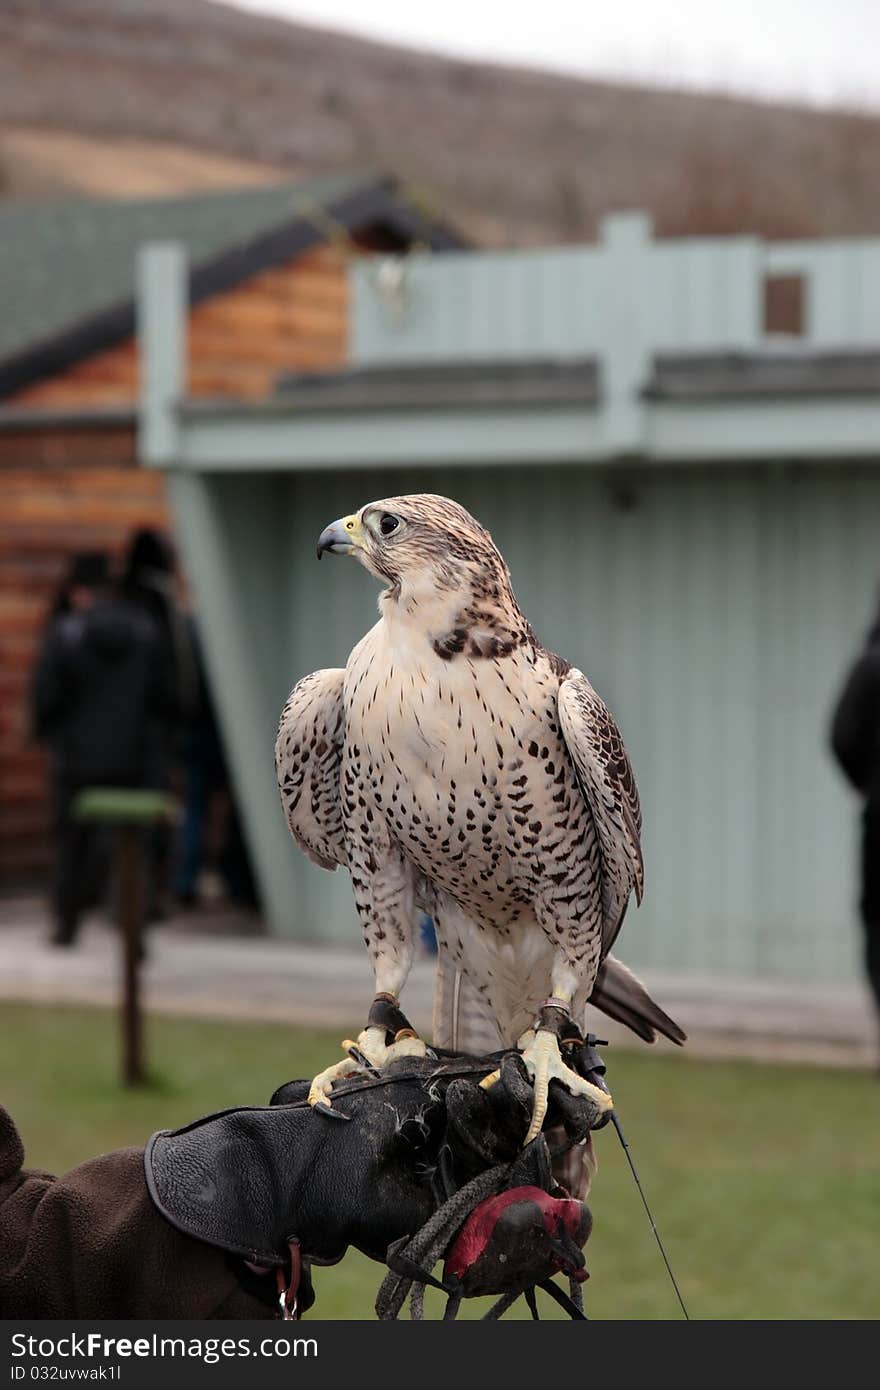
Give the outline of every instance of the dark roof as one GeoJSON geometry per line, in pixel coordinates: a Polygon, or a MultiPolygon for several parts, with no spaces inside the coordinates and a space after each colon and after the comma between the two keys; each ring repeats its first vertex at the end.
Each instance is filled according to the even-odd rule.
{"type": "Polygon", "coordinates": [[[57,407],[5,406],[0,402],[0,434],[42,432],[57,430],[103,430],[134,429],[137,423],[138,413],[136,405],[71,406],[57,407]]]}
{"type": "MultiPolygon", "coordinates": [[[[272,398],[248,407],[240,402],[235,408],[258,414],[280,410],[350,411],[539,406],[597,406],[602,398],[601,366],[595,357],[544,357],[384,364],[318,373],[290,373],[279,377],[272,398]]],[[[693,404],[806,397],[835,397],[880,394],[880,352],[783,352],[772,350],[758,353],[714,353],[660,354],[654,358],[650,379],[641,394],[645,399],[693,404]]],[[[187,402],[187,413],[227,412],[230,402],[187,402]]]]}
{"type": "Polygon", "coordinates": [[[174,198],[127,201],[71,201],[63,203],[0,203],[0,398],[128,335],[134,331],[134,284],[136,251],[146,241],[175,240],[186,246],[192,270],[190,292],[193,303],[214,294],[329,237],[327,215],[350,232],[369,227],[383,230],[398,246],[420,239],[440,249],[462,244],[452,232],[432,220],[428,223],[384,177],[370,172],[330,175],[293,185],[257,187],[174,198]]]}
{"type": "Polygon", "coordinates": [[[566,404],[596,405],[599,398],[598,364],[591,358],[535,358],[530,359],[424,363],[373,366],[322,373],[286,374],[276,384],[275,402],[288,402],[303,409],[364,410],[395,408],[467,407],[566,404]]]}
{"type": "Polygon", "coordinates": [[[642,394],[649,399],[690,403],[814,396],[848,396],[880,393],[880,353],[852,351],[833,353],[806,349],[802,352],[666,354],[655,357],[652,376],[642,394]]]}

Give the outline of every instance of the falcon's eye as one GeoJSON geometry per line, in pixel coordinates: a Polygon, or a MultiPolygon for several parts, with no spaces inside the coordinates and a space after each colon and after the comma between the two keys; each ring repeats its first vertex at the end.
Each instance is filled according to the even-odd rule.
{"type": "Polygon", "coordinates": [[[386,513],[381,517],[379,525],[382,536],[389,536],[395,532],[400,526],[400,522],[399,518],[391,514],[386,513]]]}

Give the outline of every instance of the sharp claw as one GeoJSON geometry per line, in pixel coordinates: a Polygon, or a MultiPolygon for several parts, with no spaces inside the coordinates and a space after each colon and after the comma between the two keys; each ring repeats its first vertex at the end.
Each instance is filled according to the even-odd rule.
{"type": "Polygon", "coordinates": [[[333,1108],[331,1104],[323,1101],[317,1101],[312,1104],[312,1108],[317,1112],[331,1119],[349,1122],[351,1117],[338,1110],[333,1108]]]}
{"type": "Polygon", "coordinates": [[[536,1075],[534,1087],[534,1104],[531,1122],[525,1138],[523,1147],[527,1147],[537,1136],[541,1132],[548,1108],[548,1081],[546,1076],[540,1077],[536,1075]]]}
{"type": "Polygon", "coordinates": [[[587,1096],[601,1113],[612,1110],[613,1102],[610,1094],[581,1077],[564,1063],[558,1044],[553,1034],[542,1028],[531,1035],[524,1035],[519,1042],[523,1058],[532,1078],[534,1095],[532,1117],[524,1143],[526,1147],[541,1132],[547,1112],[550,1080],[556,1079],[575,1095],[587,1096]]]}
{"type": "Polygon", "coordinates": [[[478,1084],[481,1089],[488,1090],[500,1080],[501,1076],[501,1070],[495,1070],[482,1079],[478,1084]]]}
{"type": "Polygon", "coordinates": [[[367,1056],[354,1042],[347,1042],[343,1044],[346,1048],[348,1056],[358,1063],[358,1065],[369,1073],[374,1077],[378,1077],[380,1074],[377,1068],[372,1064],[367,1056]]]}
{"type": "Polygon", "coordinates": [[[389,1047],[385,1045],[383,1031],[367,1027],[356,1042],[346,1038],[341,1044],[347,1055],[343,1060],[330,1066],[313,1078],[308,1097],[308,1105],[330,1119],[348,1121],[351,1117],[335,1109],[332,1104],[331,1090],[335,1083],[355,1071],[365,1071],[374,1078],[380,1075],[377,1065],[381,1066],[399,1056],[414,1055],[426,1055],[425,1043],[410,1032],[389,1047]],[[370,1057],[370,1052],[375,1050],[376,1060],[370,1057]]]}
{"type": "Polygon", "coordinates": [[[356,1064],[351,1058],[346,1058],[341,1061],[327,1068],[312,1079],[307,1099],[309,1105],[313,1108],[321,1108],[323,1113],[329,1113],[335,1118],[350,1118],[338,1112],[333,1111],[330,1093],[334,1083],[349,1074],[356,1069],[356,1064]]]}

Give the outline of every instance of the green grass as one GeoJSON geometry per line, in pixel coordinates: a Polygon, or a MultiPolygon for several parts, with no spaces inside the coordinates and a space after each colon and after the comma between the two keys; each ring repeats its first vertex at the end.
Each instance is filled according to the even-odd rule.
{"type": "MultiPolygon", "coordinates": [[[[873,1074],[696,1060],[648,1051],[615,1053],[608,1051],[609,1079],[658,1224],[694,1318],[876,1318],[880,1313],[880,1085],[873,1074]]],[[[155,1019],[148,1030],[153,1086],[128,1094],[117,1083],[116,1019],[105,1012],[0,1004],[0,1098],[13,1114],[25,1140],[28,1164],[59,1172],[104,1150],[142,1142],[157,1128],[176,1126],[219,1107],[263,1102],[281,1080],[312,1073],[338,1053],[337,1036],[275,1026],[155,1019]]],[[[587,1310],[597,1318],[675,1318],[677,1308],[642,1208],[612,1130],[597,1135],[601,1169],[590,1200],[596,1225],[588,1250],[587,1310]]],[[[318,1317],[369,1318],[382,1270],[353,1253],[338,1267],[317,1272],[318,1317]]]]}

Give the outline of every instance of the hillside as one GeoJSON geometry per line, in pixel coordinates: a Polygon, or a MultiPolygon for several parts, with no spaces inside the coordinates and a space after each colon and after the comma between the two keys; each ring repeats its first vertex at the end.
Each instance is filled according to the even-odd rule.
{"type": "Polygon", "coordinates": [[[756,231],[775,236],[873,232],[880,229],[880,118],[585,81],[425,55],[240,12],[205,0],[3,0],[0,4],[0,183],[7,195],[76,190],[122,194],[238,182],[246,164],[257,162],[254,178],[307,173],[370,164],[396,171],[480,241],[522,244],[589,237],[601,212],[621,205],[647,207],[665,233],[756,231]]]}
{"type": "Polygon", "coordinates": [[[285,181],[294,171],[179,143],[78,133],[49,128],[0,125],[0,195],[35,198],[68,194],[92,197],[150,197],[244,186],[254,183],[285,181]]]}

